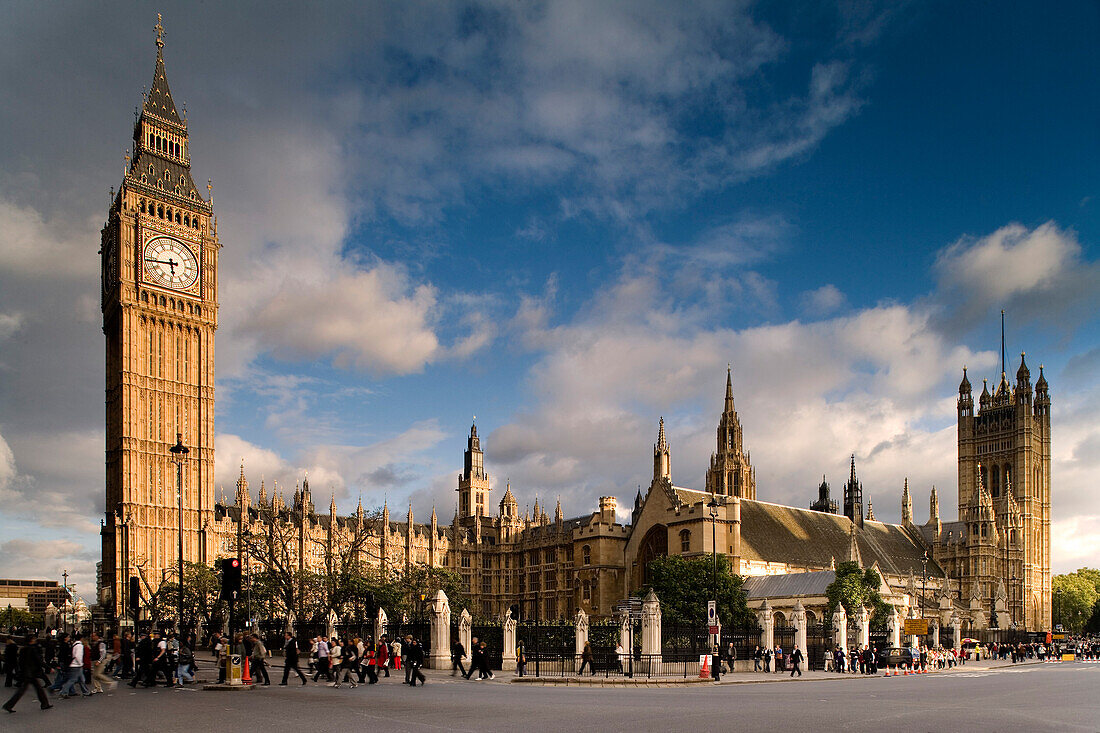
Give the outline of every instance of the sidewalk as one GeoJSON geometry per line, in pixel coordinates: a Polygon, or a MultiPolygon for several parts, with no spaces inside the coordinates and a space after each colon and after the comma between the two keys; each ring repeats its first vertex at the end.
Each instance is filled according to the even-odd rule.
{"type": "MultiPolygon", "coordinates": [[[[723,674],[717,684],[710,678],[661,676],[628,678],[616,675],[607,677],[600,675],[579,677],[575,675],[536,677],[530,674],[520,677],[513,671],[494,670],[494,679],[478,680],[481,684],[515,684],[553,686],[629,687],[665,687],[696,684],[727,685],[882,679],[885,675],[883,669],[874,675],[812,671],[804,671],[802,676],[791,677],[789,672],[739,672],[723,674]]],[[[1013,664],[1011,661],[989,660],[974,661],[952,668],[917,675],[913,672],[909,676],[930,677],[969,673],[997,671],[1011,668],[1042,664],[1038,659],[1013,664]]],[[[452,676],[450,669],[421,669],[429,682],[442,683],[467,683],[461,676],[452,676]]],[[[217,677],[213,654],[199,654],[200,676],[195,682],[214,681],[217,677]]],[[[275,685],[281,680],[284,665],[281,657],[272,657],[267,662],[269,674],[275,685]]],[[[404,670],[390,669],[390,679],[380,678],[380,683],[404,682],[404,670]]],[[[303,665],[302,672],[312,679],[307,667],[303,665]]],[[[899,672],[898,676],[906,676],[899,672]]]]}

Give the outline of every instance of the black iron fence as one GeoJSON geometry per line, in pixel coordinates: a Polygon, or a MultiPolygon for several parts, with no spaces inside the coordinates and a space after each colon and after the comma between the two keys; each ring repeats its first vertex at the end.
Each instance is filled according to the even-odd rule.
{"type": "Polygon", "coordinates": [[[698,661],[698,655],[711,653],[711,638],[708,627],[704,625],[663,625],[661,630],[662,640],[662,653],[668,655],[695,655],[698,661]]]}
{"type": "MultiPolygon", "coordinates": [[[[471,646],[474,638],[485,645],[484,652],[487,658],[489,668],[498,670],[502,669],[503,640],[503,627],[499,624],[474,624],[471,628],[471,646]]],[[[473,650],[469,649],[467,653],[472,654],[473,650]]],[[[457,629],[453,635],[457,638],[457,629]]]]}
{"type": "Polygon", "coordinates": [[[418,640],[426,659],[431,651],[431,627],[430,622],[423,620],[409,621],[391,620],[384,625],[384,632],[390,641],[397,640],[404,644],[405,637],[409,636],[418,640]]]}
{"type": "Polygon", "coordinates": [[[700,656],[691,653],[635,654],[631,657],[625,653],[621,655],[613,653],[593,653],[590,664],[585,664],[581,655],[563,655],[557,658],[544,658],[538,668],[529,660],[525,672],[527,676],[553,677],[594,676],[608,678],[618,677],[651,678],[696,678],[700,676],[700,656]]]}
{"type": "Polygon", "coordinates": [[[723,655],[728,655],[731,642],[732,643],[736,660],[752,660],[756,648],[762,644],[762,631],[758,626],[736,627],[730,627],[722,626],[721,631],[720,644],[723,655]]]}
{"type": "Polygon", "coordinates": [[[807,646],[806,654],[808,671],[822,671],[826,669],[826,659],[831,657],[833,649],[832,627],[828,624],[810,624],[807,629],[807,636],[806,640],[807,646]]]}

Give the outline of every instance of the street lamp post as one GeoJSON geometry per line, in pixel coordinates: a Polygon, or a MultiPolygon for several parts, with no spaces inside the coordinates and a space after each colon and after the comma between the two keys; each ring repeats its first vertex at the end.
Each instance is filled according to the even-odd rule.
{"type": "Polygon", "coordinates": [[[62,599],[62,612],[61,616],[62,622],[62,629],[68,621],[68,615],[64,609],[65,604],[69,598],[69,590],[67,580],[69,575],[66,568],[62,573],[63,577],[63,583],[64,595],[62,599]]]}
{"type": "Polygon", "coordinates": [[[184,458],[190,450],[182,444],[182,434],[177,431],[177,443],[168,450],[174,455],[177,468],[177,490],[179,514],[178,519],[178,604],[177,631],[182,637],[183,631],[183,587],[184,583],[183,538],[183,511],[182,470],[184,458]]]}
{"type": "Polygon", "coordinates": [[[927,578],[927,572],[928,554],[926,550],[922,557],[922,593],[920,601],[920,614],[922,620],[925,616],[924,609],[926,592],[927,578]]]}
{"type": "Polygon", "coordinates": [[[1056,610],[1057,624],[1062,624],[1060,602],[1061,597],[1062,593],[1062,588],[1055,589],[1056,610]]]}
{"type": "Polygon", "coordinates": [[[1014,588],[1018,578],[1014,575],[1010,578],[1009,597],[1010,625],[1015,630],[1014,611],[1014,603],[1015,595],[1014,588]]]}
{"type": "MultiPolygon", "coordinates": [[[[718,511],[718,504],[716,496],[712,495],[711,499],[707,505],[712,522],[712,598],[717,609],[717,564],[716,541],[716,530],[718,511]]],[[[718,679],[718,663],[717,658],[719,650],[719,641],[716,634],[711,634],[712,651],[715,653],[712,659],[712,677],[718,679]]]]}

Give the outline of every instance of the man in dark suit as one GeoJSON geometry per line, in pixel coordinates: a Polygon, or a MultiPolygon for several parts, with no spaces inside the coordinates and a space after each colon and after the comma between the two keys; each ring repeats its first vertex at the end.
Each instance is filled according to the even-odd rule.
{"type": "Polygon", "coordinates": [[[299,652],[296,638],[289,631],[285,632],[284,657],[284,669],[282,681],[279,685],[286,686],[289,674],[292,669],[299,677],[303,686],[306,684],[306,679],[299,667],[299,652]]]}
{"type": "Polygon", "coordinates": [[[41,707],[44,710],[52,707],[48,700],[40,679],[44,673],[41,651],[36,638],[33,634],[28,634],[24,646],[19,650],[18,657],[20,683],[15,693],[2,707],[9,713],[15,713],[14,707],[29,686],[33,685],[41,707]]]}
{"type": "Polygon", "coordinates": [[[789,660],[792,666],[791,677],[794,677],[796,672],[799,676],[803,676],[800,667],[804,660],[804,656],[801,650],[795,644],[793,651],[789,656],[789,660]]]}
{"type": "Polygon", "coordinates": [[[421,671],[424,661],[424,656],[423,649],[420,645],[418,640],[413,637],[408,653],[408,666],[410,673],[410,685],[415,687],[418,679],[423,687],[426,681],[424,674],[421,671]]]}

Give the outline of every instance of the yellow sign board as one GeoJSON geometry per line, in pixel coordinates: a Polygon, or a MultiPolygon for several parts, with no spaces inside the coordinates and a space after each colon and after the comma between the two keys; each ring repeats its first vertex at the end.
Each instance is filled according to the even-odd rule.
{"type": "Polygon", "coordinates": [[[1052,639],[1055,640],[1064,640],[1066,635],[1057,633],[1052,635],[1052,639]]]}
{"type": "Polygon", "coordinates": [[[923,636],[928,634],[928,619],[904,619],[904,635],[909,636],[923,636]]]}
{"type": "Polygon", "coordinates": [[[1071,653],[1062,654],[1062,661],[1070,662],[1075,661],[1075,654],[1071,653]]]}

